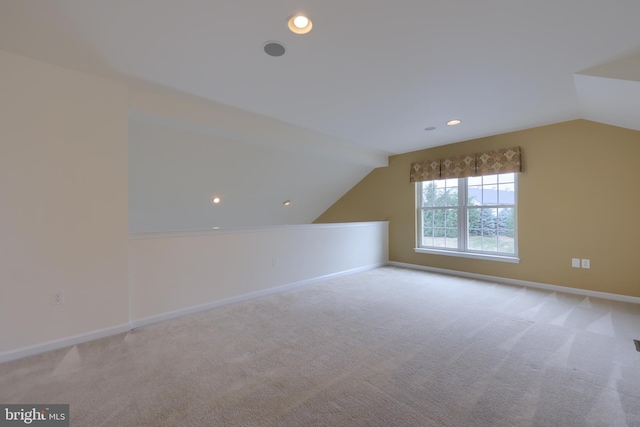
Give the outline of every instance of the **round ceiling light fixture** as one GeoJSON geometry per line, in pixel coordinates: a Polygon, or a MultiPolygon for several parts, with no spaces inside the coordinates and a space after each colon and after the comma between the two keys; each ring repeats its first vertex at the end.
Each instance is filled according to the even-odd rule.
{"type": "Polygon", "coordinates": [[[285,206],[289,206],[291,203],[291,201],[289,200],[287,200],[283,202],[284,207],[285,206]]]}
{"type": "Polygon", "coordinates": [[[219,204],[221,201],[222,200],[218,197],[214,197],[211,199],[211,203],[215,204],[219,204]]]}
{"type": "Polygon", "coordinates": [[[287,26],[290,31],[296,34],[306,34],[310,32],[313,26],[312,21],[308,17],[303,14],[294,14],[287,19],[287,26]]]}
{"type": "Polygon", "coordinates": [[[455,119],[448,121],[446,124],[449,126],[453,126],[457,125],[461,123],[461,120],[457,119],[455,119]]]}

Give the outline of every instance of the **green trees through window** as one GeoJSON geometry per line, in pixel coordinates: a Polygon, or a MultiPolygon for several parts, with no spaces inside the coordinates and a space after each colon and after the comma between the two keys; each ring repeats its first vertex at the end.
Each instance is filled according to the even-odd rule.
{"type": "Polygon", "coordinates": [[[499,175],[430,181],[419,183],[420,195],[421,225],[419,239],[421,247],[442,248],[464,251],[490,252],[506,254],[516,254],[516,175],[511,173],[499,175]]]}

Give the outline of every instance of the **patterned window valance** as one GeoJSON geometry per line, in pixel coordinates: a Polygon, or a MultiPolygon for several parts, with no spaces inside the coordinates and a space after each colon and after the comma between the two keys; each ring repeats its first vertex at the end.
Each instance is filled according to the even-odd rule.
{"type": "Polygon", "coordinates": [[[516,147],[506,149],[496,150],[488,152],[476,154],[476,176],[489,175],[516,172],[521,172],[521,154],[520,147],[516,147]]]}
{"type": "Polygon", "coordinates": [[[521,151],[520,147],[514,147],[512,148],[502,149],[436,160],[417,162],[411,164],[410,182],[418,182],[442,179],[459,178],[507,173],[514,173],[521,172],[521,151]]]}
{"type": "Polygon", "coordinates": [[[441,172],[440,167],[440,160],[435,160],[433,161],[428,161],[418,162],[412,163],[411,167],[410,182],[420,182],[425,181],[436,180],[440,179],[441,172]]]}
{"type": "Polygon", "coordinates": [[[441,175],[440,179],[459,178],[473,176],[475,173],[476,160],[474,155],[464,155],[455,157],[443,159],[440,160],[441,166],[441,175]]]}

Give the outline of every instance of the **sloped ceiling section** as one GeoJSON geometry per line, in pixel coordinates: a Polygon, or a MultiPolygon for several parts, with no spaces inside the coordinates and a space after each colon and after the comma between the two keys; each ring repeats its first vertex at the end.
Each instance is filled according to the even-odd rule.
{"type": "Polygon", "coordinates": [[[129,227],[131,232],[166,231],[310,223],[335,201],[373,169],[387,164],[387,153],[356,147],[341,141],[257,115],[207,101],[199,101],[171,94],[132,89],[130,93],[129,148],[129,227]],[[220,197],[220,204],[211,203],[212,197],[220,197]]]}
{"type": "Polygon", "coordinates": [[[579,101],[579,107],[582,118],[612,125],[636,130],[640,130],[640,52],[599,66],[590,68],[574,75],[574,80],[579,101]]]}
{"type": "Polygon", "coordinates": [[[580,118],[581,112],[573,76],[577,72],[640,51],[640,0],[549,0],[527,1],[499,0],[397,0],[351,0],[347,2],[271,0],[216,1],[212,0],[165,0],[143,1],[115,0],[1,0],[0,5],[0,50],[127,83],[147,82],[257,114],[359,145],[395,154],[580,118]],[[312,32],[303,36],[291,33],[286,26],[286,18],[297,12],[307,12],[314,23],[312,32]],[[266,41],[278,41],[286,47],[286,55],[275,58],[264,53],[263,46],[266,41]],[[449,119],[462,119],[461,126],[445,126],[449,119]]]}
{"type": "Polygon", "coordinates": [[[639,130],[640,0],[565,0],[561,1],[465,0],[351,0],[346,2],[271,0],[216,1],[212,0],[0,0],[0,50],[127,84],[131,92],[131,229],[135,231],[310,222],[373,168],[386,165],[386,156],[581,118],[639,130]],[[301,36],[287,30],[286,18],[297,12],[307,12],[314,23],[311,33],[301,36]],[[271,57],[262,50],[267,41],[277,41],[287,48],[285,56],[271,57]],[[223,203],[212,209],[208,200],[214,192],[224,192],[223,203]],[[293,200],[289,210],[280,210],[283,199],[293,200]],[[463,120],[457,127],[444,124],[451,119],[463,120]]]}

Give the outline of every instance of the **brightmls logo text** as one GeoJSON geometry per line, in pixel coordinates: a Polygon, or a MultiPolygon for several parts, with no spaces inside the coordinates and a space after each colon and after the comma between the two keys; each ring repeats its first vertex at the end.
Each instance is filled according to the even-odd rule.
{"type": "Polygon", "coordinates": [[[10,404],[6,405],[0,404],[0,427],[23,426],[28,425],[42,427],[69,427],[69,404],[64,404],[47,405],[41,404],[10,404]]]}

